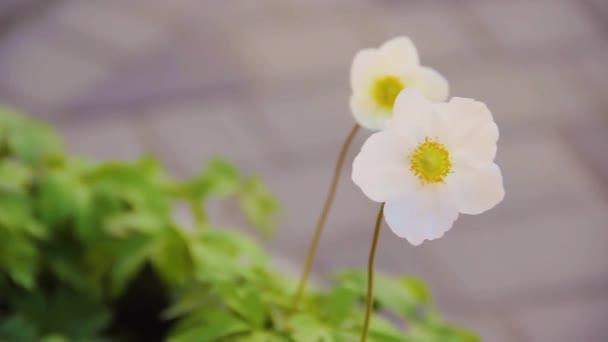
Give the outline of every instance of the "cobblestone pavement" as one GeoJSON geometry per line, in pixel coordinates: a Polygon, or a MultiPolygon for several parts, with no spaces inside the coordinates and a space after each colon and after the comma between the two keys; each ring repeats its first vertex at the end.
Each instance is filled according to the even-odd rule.
{"type": "MultiPolygon", "coordinates": [[[[483,100],[492,109],[502,131],[498,159],[505,177],[507,197],[497,209],[479,217],[462,217],[444,239],[415,248],[383,231],[377,266],[387,272],[417,274],[430,282],[439,304],[452,318],[480,332],[490,342],[608,342],[608,57],[608,2],[604,0],[446,0],[442,1],[354,0],[27,0],[2,0],[0,8],[0,98],[55,123],[72,151],[102,159],[131,159],[147,151],[157,153],[177,176],[193,174],[207,157],[220,154],[237,162],[246,171],[262,175],[285,203],[286,210],[278,236],[269,245],[278,255],[297,264],[301,261],[327,186],[338,148],[353,123],[348,110],[348,72],[353,54],[362,47],[375,46],[391,36],[409,34],[419,47],[424,62],[440,70],[451,82],[453,94],[483,100]]],[[[364,267],[373,221],[377,209],[344,177],[315,269],[320,276],[339,266],[364,267]]]]}

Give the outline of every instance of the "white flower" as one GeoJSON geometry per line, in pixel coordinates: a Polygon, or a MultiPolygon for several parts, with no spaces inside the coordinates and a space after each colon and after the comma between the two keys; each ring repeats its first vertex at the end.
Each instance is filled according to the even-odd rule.
{"type": "Polygon", "coordinates": [[[480,214],[502,201],[504,194],[501,171],[494,161],[499,133],[491,113],[484,103],[464,98],[453,98],[447,103],[434,104],[414,90],[405,90],[397,97],[393,118],[387,121],[385,129],[370,136],[353,162],[352,179],[371,200],[385,203],[384,216],[387,223],[395,234],[406,239],[413,245],[420,245],[423,241],[440,238],[449,230],[459,214],[480,214]]]}
{"type": "Polygon", "coordinates": [[[446,101],[449,93],[448,82],[435,70],[420,65],[417,49],[408,37],[398,37],[386,42],[378,49],[365,49],[358,52],[353,60],[350,77],[352,92],[350,100],[351,111],[360,125],[372,130],[383,130],[385,120],[392,116],[394,102],[398,94],[405,88],[413,88],[418,90],[432,102],[441,102],[446,101]]]}

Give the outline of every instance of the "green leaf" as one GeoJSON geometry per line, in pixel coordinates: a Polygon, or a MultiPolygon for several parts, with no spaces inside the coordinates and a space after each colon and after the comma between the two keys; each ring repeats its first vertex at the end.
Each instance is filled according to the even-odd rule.
{"type": "Polygon", "coordinates": [[[329,342],[334,342],[334,337],[332,329],[327,326],[310,314],[302,313],[293,316],[289,321],[291,336],[295,341],[302,342],[316,342],[320,341],[329,342]]]}
{"type": "Polygon", "coordinates": [[[2,160],[0,163],[0,189],[16,192],[20,192],[25,190],[27,184],[31,183],[32,175],[32,171],[27,167],[21,163],[14,160],[2,160]]]}
{"type": "MultiPolygon", "coordinates": [[[[369,340],[372,342],[420,342],[407,337],[398,329],[392,324],[382,317],[377,315],[373,315],[370,322],[369,335],[369,340]]],[[[360,330],[361,328],[357,329],[360,330]]]]}
{"type": "Polygon", "coordinates": [[[133,234],[153,234],[162,230],[166,227],[166,223],[160,220],[153,214],[146,212],[122,212],[114,215],[108,215],[104,223],[104,231],[113,237],[120,238],[124,238],[133,234]]]}
{"type": "Polygon", "coordinates": [[[43,238],[46,234],[46,232],[35,219],[32,212],[30,199],[23,194],[10,192],[0,191],[0,228],[18,234],[26,234],[26,235],[38,238],[43,238]]]}
{"type": "Polygon", "coordinates": [[[328,295],[325,307],[328,322],[333,325],[338,325],[348,318],[354,307],[358,299],[358,294],[351,289],[346,287],[335,287],[328,295]]]}
{"type": "Polygon", "coordinates": [[[114,296],[118,296],[124,291],[130,280],[134,278],[137,273],[144,265],[154,250],[155,242],[153,237],[145,235],[136,235],[130,237],[126,240],[117,243],[116,254],[116,263],[112,265],[110,277],[111,277],[111,292],[114,296]]]}
{"type": "Polygon", "coordinates": [[[19,285],[27,289],[32,289],[34,285],[36,275],[38,271],[38,252],[34,243],[31,239],[23,235],[6,232],[3,232],[0,226],[0,268],[6,270],[12,279],[19,285]]]}
{"type": "Polygon", "coordinates": [[[39,122],[26,120],[15,120],[5,133],[9,149],[20,159],[30,164],[36,164],[57,156],[62,153],[61,143],[54,133],[50,130],[48,126],[39,122]]]}
{"type": "Polygon", "coordinates": [[[48,335],[42,338],[40,342],[70,342],[68,341],[70,340],[63,336],[55,334],[51,335],[48,335]]]}
{"type": "Polygon", "coordinates": [[[228,313],[222,312],[212,312],[207,315],[205,323],[187,330],[179,331],[168,338],[168,342],[189,342],[212,341],[218,340],[229,336],[235,334],[248,331],[250,327],[240,319],[228,313]]]}
{"type": "MultiPolygon", "coordinates": [[[[427,305],[430,301],[429,295],[424,293],[424,284],[419,280],[412,280],[416,278],[406,278],[399,280],[393,279],[381,274],[376,274],[374,286],[375,288],[374,295],[375,299],[381,307],[410,320],[419,320],[420,309],[427,305]]],[[[338,277],[343,285],[350,288],[362,297],[366,297],[367,285],[367,274],[362,271],[350,271],[346,272],[342,272],[338,277]]]]}
{"type": "Polygon", "coordinates": [[[291,340],[281,334],[277,332],[267,331],[255,331],[245,336],[234,337],[234,342],[290,342],[291,340]]]}
{"type": "Polygon", "coordinates": [[[16,300],[15,306],[20,313],[24,315],[28,321],[35,322],[38,329],[43,336],[54,335],[61,335],[76,341],[91,341],[96,339],[109,322],[111,316],[106,308],[99,302],[92,300],[81,294],[65,289],[59,289],[46,296],[39,292],[34,292],[16,300]]]}
{"type": "Polygon", "coordinates": [[[410,324],[409,335],[417,339],[432,342],[482,342],[482,339],[476,334],[464,328],[458,327],[446,322],[436,315],[430,315],[427,320],[419,322],[413,322],[410,324]]]}
{"type": "Polygon", "coordinates": [[[172,227],[159,237],[151,256],[151,261],[158,273],[165,282],[172,287],[178,286],[184,283],[189,278],[192,273],[193,267],[193,261],[191,256],[189,242],[185,233],[181,231],[179,227],[172,227]]]}
{"type": "Polygon", "coordinates": [[[20,315],[16,315],[5,318],[0,319],[0,341],[8,341],[33,342],[37,341],[38,333],[36,327],[20,315]]]}
{"type": "Polygon", "coordinates": [[[257,228],[266,236],[270,236],[274,229],[276,216],[280,210],[280,205],[278,201],[270,192],[262,182],[259,179],[253,178],[245,181],[240,199],[241,206],[247,217],[249,224],[257,228]]]}
{"type": "Polygon", "coordinates": [[[241,183],[241,176],[238,170],[234,166],[234,165],[225,160],[219,159],[213,159],[207,162],[207,166],[203,178],[207,183],[207,191],[209,195],[223,197],[236,193],[241,183]]]}
{"type": "Polygon", "coordinates": [[[415,301],[424,305],[432,305],[432,296],[431,292],[425,282],[421,279],[416,277],[410,276],[406,276],[401,278],[401,282],[406,290],[411,296],[415,301]]]}
{"type": "Polygon", "coordinates": [[[212,305],[216,299],[209,291],[209,286],[202,284],[197,283],[193,284],[190,284],[190,286],[180,290],[170,307],[162,313],[162,317],[168,320],[177,318],[212,305]]]}
{"type": "Polygon", "coordinates": [[[233,311],[238,313],[245,319],[250,322],[255,326],[259,328],[264,326],[268,317],[268,314],[266,306],[262,299],[261,295],[257,290],[250,287],[243,287],[237,288],[231,283],[226,283],[222,284],[218,284],[216,289],[222,296],[226,303],[233,311]]]}
{"type": "Polygon", "coordinates": [[[49,226],[55,226],[69,221],[70,220],[76,221],[78,216],[80,216],[82,208],[81,203],[88,200],[86,190],[73,175],[59,171],[52,171],[40,182],[36,202],[37,211],[44,222],[49,226]]]}

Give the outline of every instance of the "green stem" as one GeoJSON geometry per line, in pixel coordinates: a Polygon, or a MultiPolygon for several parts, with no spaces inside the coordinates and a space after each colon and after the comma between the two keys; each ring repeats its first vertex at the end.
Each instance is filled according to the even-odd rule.
{"type": "Polygon", "coordinates": [[[351,130],[343,144],[335,166],[334,173],[330,186],[322,211],[318,220],[311,244],[308,249],[306,260],[303,272],[301,276],[295,297],[294,308],[297,309],[301,300],[311,271],[318,245],[320,241],[328,215],[332,206],[335,196],[337,187],[343,167],[346,155],[353,140],[360,128],[359,124],[356,124],[351,130]]]}
{"type": "Polygon", "coordinates": [[[365,342],[367,338],[372,310],[373,302],[373,293],[374,271],[374,265],[376,250],[378,242],[380,230],[382,223],[383,214],[384,208],[384,203],[382,203],[378,214],[374,231],[373,236],[368,262],[368,285],[367,292],[366,305],[365,318],[361,338],[361,342],[365,342]]]}

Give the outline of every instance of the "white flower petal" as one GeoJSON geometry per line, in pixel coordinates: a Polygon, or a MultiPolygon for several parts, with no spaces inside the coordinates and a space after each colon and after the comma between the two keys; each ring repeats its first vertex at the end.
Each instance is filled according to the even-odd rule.
{"type": "Polygon", "coordinates": [[[372,101],[370,97],[361,95],[353,94],[350,99],[350,108],[358,124],[370,130],[377,131],[383,129],[387,117],[389,117],[393,114],[378,108],[372,101]]]}
{"type": "Polygon", "coordinates": [[[458,216],[458,210],[450,205],[449,202],[444,200],[438,196],[420,196],[420,199],[413,195],[408,198],[395,201],[385,202],[384,215],[387,224],[396,235],[402,238],[406,238],[411,244],[416,246],[421,244],[425,240],[432,240],[440,238],[449,230],[450,230],[458,216]]]}
{"type": "Polygon", "coordinates": [[[417,69],[420,64],[418,52],[410,38],[406,37],[397,37],[385,42],[380,48],[380,52],[385,58],[385,63],[391,66],[391,68],[398,72],[406,72],[417,69]]]}
{"type": "Polygon", "coordinates": [[[418,91],[410,88],[405,88],[398,96],[395,103],[393,117],[385,123],[385,130],[393,132],[409,139],[413,143],[418,143],[424,140],[425,137],[429,136],[433,128],[433,124],[437,116],[434,105],[418,91]]]}
{"type": "Polygon", "coordinates": [[[372,200],[378,202],[384,202],[390,199],[401,197],[412,191],[418,186],[417,180],[409,170],[406,158],[406,153],[407,145],[398,143],[398,137],[393,136],[384,132],[379,132],[370,136],[353,162],[352,179],[355,184],[360,187],[364,194],[372,200]]]}
{"type": "Polygon", "coordinates": [[[412,87],[418,90],[428,99],[434,102],[441,102],[446,101],[449,95],[449,85],[447,80],[437,71],[431,68],[422,66],[424,67],[420,67],[414,78],[408,86],[412,87]]]}
{"type": "Polygon", "coordinates": [[[362,92],[362,89],[367,89],[378,75],[382,64],[382,55],[375,49],[368,48],[358,51],[352,62],[350,74],[351,88],[353,92],[362,92]]]}
{"type": "Polygon", "coordinates": [[[496,154],[496,146],[499,136],[498,128],[494,122],[491,112],[484,103],[472,99],[462,98],[453,98],[447,103],[436,105],[444,123],[449,129],[446,143],[448,144],[455,154],[473,161],[479,161],[492,162],[496,154]]]}
{"type": "Polygon", "coordinates": [[[479,214],[492,208],[502,201],[505,194],[501,172],[498,166],[493,163],[470,163],[466,164],[458,164],[454,165],[453,173],[446,178],[446,185],[454,204],[461,213],[474,215],[479,214]]]}

